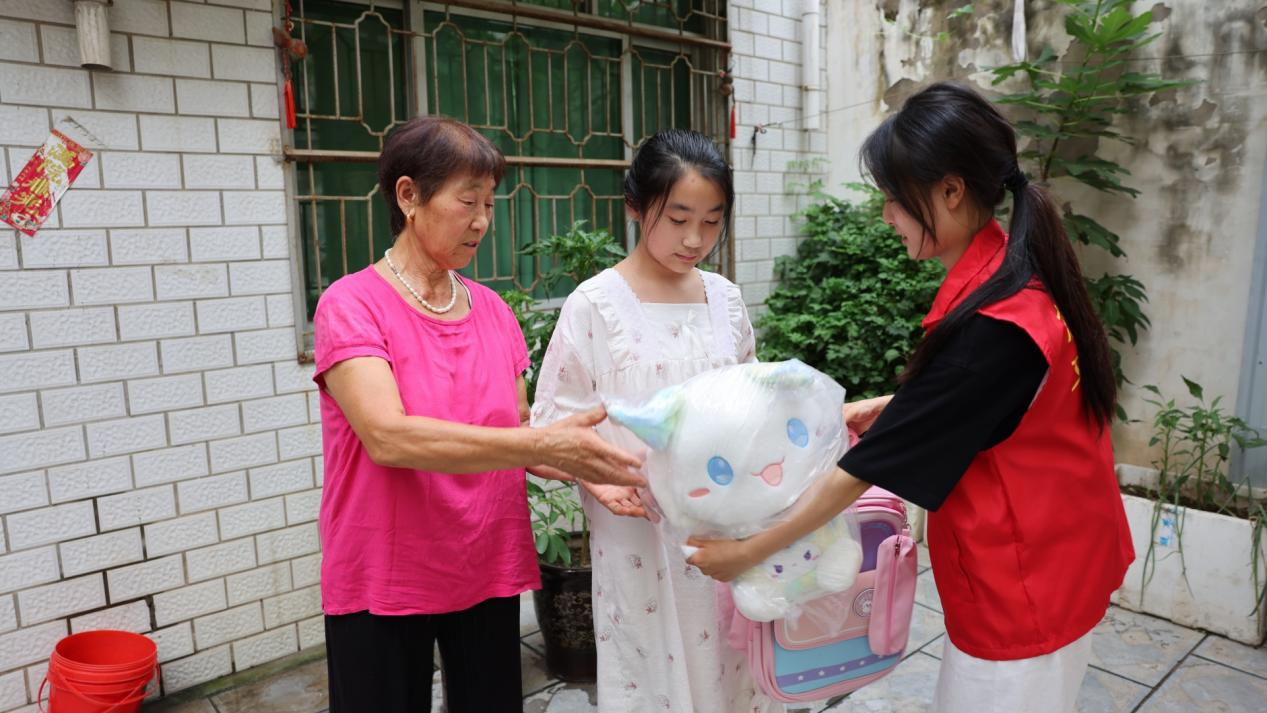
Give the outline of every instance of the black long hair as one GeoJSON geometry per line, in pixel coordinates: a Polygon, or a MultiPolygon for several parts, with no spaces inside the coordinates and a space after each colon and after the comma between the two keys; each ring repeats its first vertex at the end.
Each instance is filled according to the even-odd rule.
{"type": "Polygon", "coordinates": [[[722,223],[722,240],[728,230],[734,202],[733,173],[717,146],[705,135],[696,131],[680,129],[665,129],[657,132],[645,140],[638,148],[624,179],[623,193],[625,205],[650,223],[643,227],[647,231],[658,220],[673,187],[688,169],[693,169],[720,189],[726,199],[722,223]]]}
{"type": "Polygon", "coordinates": [[[1050,195],[1040,186],[1029,183],[1018,165],[1015,130],[991,103],[971,88],[940,81],[911,96],[899,112],[889,117],[863,143],[861,159],[872,180],[923,227],[926,239],[936,240],[932,222],[931,189],[935,183],[952,174],[963,179],[969,197],[983,209],[991,211],[1011,192],[1013,199],[1008,243],[1001,265],[993,275],[945,316],[921,341],[902,376],[903,381],[915,377],[973,314],[1028,287],[1035,276],[1051,296],[1072,335],[1077,349],[1084,409],[1103,427],[1114,414],[1116,387],[1106,333],[1090,302],[1079,263],[1064,230],[1060,214],[1050,195]]]}

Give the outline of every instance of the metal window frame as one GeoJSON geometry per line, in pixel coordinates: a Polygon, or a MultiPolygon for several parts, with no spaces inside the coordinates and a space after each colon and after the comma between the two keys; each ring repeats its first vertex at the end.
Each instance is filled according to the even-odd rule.
{"type": "MultiPolygon", "coordinates": [[[[533,167],[627,169],[634,151],[633,54],[635,46],[667,52],[681,52],[686,46],[716,51],[723,58],[730,56],[731,44],[692,33],[576,12],[567,12],[511,0],[453,0],[446,2],[428,2],[421,0],[340,0],[347,3],[365,6],[368,12],[380,7],[403,12],[405,30],[388,30],[408,37],[411,62],[405,69],[406,101],[421,114],[429,112],[428,99],[425,12],[432,11],[513,23],[525,22],[532,27],[575,32],[583,29],[586,35],[621,40],[621,76],[623,159],[595,159],[548,157],[506,156],[508,166],[533,167]]],[[[301,149],[295,148],[296,131],[283,126],[282,160],[292,165],[283,172],[290,227],[292,294],[297,348],[300,362],[311,361],[311,324],[307,317],[306,263],[307,236],[301,234],[300,211],[310,206],[315,212],[315,202],[306,207],[299,199],[296,170],[322,162],[375,162],[380,152],[301,149]]],[[[714,251],[724,271],[732,272],[734,259],[733,240],[728,239],[714,251]]],[[[625,231],[626,248],[632,250],[637,241],[636,224],[628,224],[625,231]]],[[[709,20],[729,27],[730,17],[705,14],[709,20]]],[[[285,20],[282,4],[275,4],[273,15],[278,24],[285,20]]],[[[715,0],[717,8],[728,9],[727,0],[715,0]]],[[[277,71],[279,90],[284,75],[278,62],[277,71]]],[[[546,300],[541,303],[546,307],[559,300],[546,300]]],[[[726,233],[733,233],[733,220],[726,233]]]]}

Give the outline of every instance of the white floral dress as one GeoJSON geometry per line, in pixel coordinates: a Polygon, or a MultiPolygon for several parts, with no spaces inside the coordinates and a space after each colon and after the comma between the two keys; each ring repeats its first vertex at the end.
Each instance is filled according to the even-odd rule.
{"type": "MultiPolygon", "coordinates": [[[[585,494],[581,500],[590,519],[595,627],[598,656],[598,708],[601,713],[638,713],[669,710],[690,713],[775,713],[784,707],[755,690],[745,657],[730,647],[719,630],[714,582],[686,562],[678,544],[663,542],[655,526],[645,519],[616,516],[585,494]]],[[[624,279],[611,268],[580,285],[566,301],[542,367],[532,415],[533,425],[546,425],[599,404],[603,398],[641,398],[710,369],[755,360],[753,331],[738,288],[720,275],[699,271],[708,302],[697,304],[642,304],[624,279]]],[[[598,428],[603,437],[635,451],[642,447],[628,432],[605,423],[598,428]]]]}

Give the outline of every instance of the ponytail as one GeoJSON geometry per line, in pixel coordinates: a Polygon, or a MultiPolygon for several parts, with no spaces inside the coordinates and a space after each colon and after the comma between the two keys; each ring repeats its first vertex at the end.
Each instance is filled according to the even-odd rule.
{"type": "Polygon", "coordinates": [[[981,309],[1029,288],[1047,289],[1077,348],[1082,403],[1087,414],[1102,427],[1109,423],[1115,411],[1116,387],[1106,333],[1092,306],[1076,254],[1065,233],[1059,210],[1046,190],[1029,182],[1016,164],[1015,136],[1012,128],[990,103],[972,90],[949,83],[937,83],[911,97],[900,112],[889,119],[863,143],[863,160],[874,181],[922,223],[928,236],[934,235],[923,202],[910,200],[915,195],[923,196],[933,183],[949,174],[962,177],[972,196],[986,208],[997,206],[1008,192],[1013,198],[1008,244],[999,269],[951,311],[921,341],[900,379],[903,383],[919,374],[954,334],[981,309]],[[922,160],[907,160],[918,155],[922,160]]]}

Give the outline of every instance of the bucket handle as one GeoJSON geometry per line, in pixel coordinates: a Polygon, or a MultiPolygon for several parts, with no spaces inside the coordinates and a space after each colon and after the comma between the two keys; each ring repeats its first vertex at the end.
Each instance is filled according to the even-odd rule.
{"type": "MultiPolygon", "coordinates": [[[[156,679],[160,672],[160,666],[156,662],[153,667],[153,672],[144,682],[140,684],[122,700],[117,701],[104,709],[99,713],[109,713],[119,706],[132,702],[133,698],[139,694],[143,697],[144,689],[148,686],[150,681],[156,679]]],[[[88,701],[105,707],[109,701],[101,701],[88,694],[78,690],[73,685],[66,683],[63,688],[88,701]]],[[[40,712],[45,713],[43,692],[46,685],[50,683],[47,670],[37,693],[37,704],[40,712]]],[[[53,688],[50,687],[50,695],[53,688]]]]}

